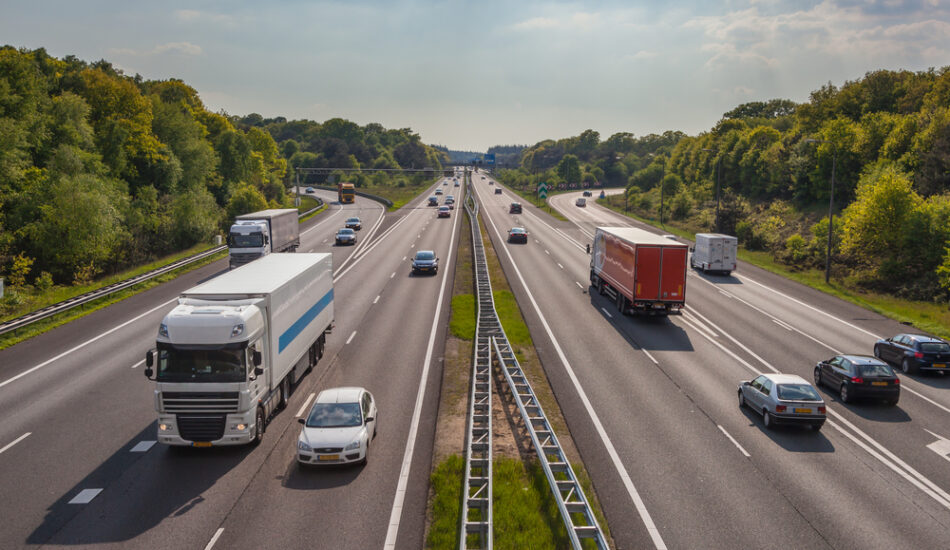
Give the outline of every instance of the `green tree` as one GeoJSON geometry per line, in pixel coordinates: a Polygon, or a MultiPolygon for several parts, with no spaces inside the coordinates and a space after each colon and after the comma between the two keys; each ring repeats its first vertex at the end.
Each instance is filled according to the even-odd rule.
{"type": "Polygon", "coordinates": [[[267,207],[267,201],[264,196],[258,189],[251,185],[247,184],[243,184],[234,191],[226,207],[227,223],[239,215],[266,209],[267,207]]]}
{"type": "Polygon", "coordinates": [[[921,198],[913,190],[912,182],[906,174],[891,166],[885,166],[869,172],[862,177],[858,184],[856,200],[847,207],[843,213],[843,236],[842,249],[845,253],[860,257],[868,261],[881,257],[890,257],[894,255],[903,238],[902,232],[908,218],[921,202],[921,198]]]}
{"type": "Polygon", "coordinates": [[[563,156],[557,167],[557,173],[559,177],[567,183],[579,183],[581,180],[581,172],[579,160],[575,155],[569,154],[563,156]]]}

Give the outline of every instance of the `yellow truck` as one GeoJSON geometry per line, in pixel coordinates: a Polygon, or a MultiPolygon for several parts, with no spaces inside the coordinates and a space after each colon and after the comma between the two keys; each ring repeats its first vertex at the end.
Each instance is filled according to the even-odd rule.
{"type": "Polygon", "coordinates": [[[338,199],[341,204],[353,203],[355,199],[355,187],[353,183],[346,183],[340,182],[338,185],[338,199]]]}

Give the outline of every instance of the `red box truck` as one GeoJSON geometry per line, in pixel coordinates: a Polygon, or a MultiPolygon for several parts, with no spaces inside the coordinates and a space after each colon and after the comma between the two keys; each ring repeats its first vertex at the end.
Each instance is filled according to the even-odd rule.
{"type": "Polygon", "coordinates": [[[591,259],[590,281],[592,286],[615,301],[618,310],[625,314],[629,312],[666,315],[672,311],[681,309],[685,305],[686,273],[688,250],[687,245],[633,227],[598,227],[595,234],[591,259]]]}

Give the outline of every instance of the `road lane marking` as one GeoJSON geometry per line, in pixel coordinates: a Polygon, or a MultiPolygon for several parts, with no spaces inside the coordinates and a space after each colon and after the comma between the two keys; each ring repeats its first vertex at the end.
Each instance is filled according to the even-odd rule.
{"type": "Polygon", "coordinates": [[[776,324],[785,329],[789,331],[794,331],[793,327],[777,319],[772,318],[774,319],[771,320],[776,324]]]}
{"type": "MultiPolygon", "coordinates": [[[[409,431],[398,482],[390,517],[384,546],[384,550],[391,550],[395,549],[401,517],[411,469],[411,465],[425,393],[426,383],[432,358],[447,281],[447,276],[450,270],[446,269],[443,273],[436,309],[433,319],[422,372],[420,378],[409,431]]],[[[452,231],[450,238],[448,258],[445,265],[451,265],[453,255],[456,247],[452,246],[455,241],[456,232],[459,226],[458,217],[453,220],[452,231]]]]}
{"type": "Polygon", "coordinates": [[[375,299],[373,300],[372,304],[374,304],[374,305],[379,301],[380,297],[380,295],[377,295],[375,299]]]}
{"type": "Polygon", "coordinates": [[[345,344],[345,345],[349,345],[357,333],[358,332],[354,330],[346,341],[345,344]]]}
{"type": "MultiPolygon", "coordinates": [[[[661,535],[635,486],[620,457],[590,401],[584,389],[540,308],[508,248],[502,247],[507,255],[512,266],[544,329],[575,388],[596,430],[604,445],[613,465],[621,480],[657,550],[667,550],[661,535]]],[[[504,240],[500,232],[491,217],[487,217],[500,241],[504,240]]]]}
{"type": "Polygon", "coordinates": [[[394,232],[397,227],[411,217],[408,215],[401,218],[391,226],[377,239],[373,243],[363,250],[361,255],[357,258],[344,269],[338,268],[334,275],[333,282],[335,283],[364,258],[387,237],[394,232]]]}
{"type": "Polygon", "coordinates": [[[600,307],[601,311],[609,318],[612,318],[612,316],[604,307],[600,307]]]}
{"type": "Polygon", "coordinates": [[[18,443],[26,438],[31,435],[31,432],[27,432],[13,441],[2,448],[0,448],[0,454],[1,454],[11,448],[18,443]]]}
{"type": "Polygon", "coordinates": [[[225,528],[218,528],[213,536],[203,550],[211,550],[223,532],[225,528]]]}
{"type": "Polygon", "coordinates": [[[751,456],[738,442],[732,435],[728,433],[722,425],[717,425],[720,430],[740,451],[745,457],[750,458],[751,456]]]}
{"type": "Polygon", "coordinates": [[[944,458],[950,461],[950,440],[947,439],[935,433],[925,429],[925,430],[938,440],[927,445],[927,448],[933,451],[944,458]]]}
{"type": "Polygon", "coordinates": [[[403,256],[402,261],[406,261],[407,260],[407,256],[403,256]]]}
{"type": "Polygon", "coordinates": [[[584,286],[579,282],[575,281],[575,282],[579,288],[584,289],[584,286]]]}
{"type": "Polygon", "coordinates": [[[162,303],[155,307],[129,320],[78,345],[54,357],[0,383],[1,388],[62,358],[121,329],[128,325],[133,323],[146,316],[173,303],[177,302],[177,297],[162,303]]]}
{"type": "Polygon", "coordinates": [[[550,255],[550,254],[549,250],[545,249],[545,253],[549,255],[550,255]]]}
{"type": "Polygon", "coordinates": [[[146,360],[144,359],[143,359],[131,366],[131,369],[135,369],[139,366],[140,366],[144,364],[146,360]]]}
{"type": "Polygon", "coordinates": [[[716,338],[719,336],[710,327],[700,321],[696,318],[692,316],[692,311],[683,311],[684,318],[697,329],[703,331],[707,333],[712,337],[716,338]]]}
{"type": "Polygon", "coordinates": [[[564,267],[561,263],[557,263],[558,267],[563,270],[564,268],[564,267]]]}
{"type": "Polygon", "coordinates": [[[391,279],[395,277],[396,273],[395,271],[391,273],[390,277],[391,279]]]}
{"type": "Polygon", "coordinates": [[[642,349],[643,352],[654,364],[659,365],[659,363],[657,359],[645,349],[642,349]]]}
{"type": "Polygon", "coordinates": [[[314,398],[316,394],[313,392],[310,393],[305,401],[299,409],[295,415],[295,418],[298,418],[302,416],[308,407],[310,403],[314,398]]]}
{"type": "Polygon", "coordinates": [[[148,451],[152,446],[156,444],[156,440],[144,440],[137,443],[129,452],[143,453],[148,451]]]}
{"type": "Polygon", "coordinates": [[[101,488],[88,488],[81,491],[67,503],[72,504],[87,504],[93,500],[103,489],[101,488]]]}

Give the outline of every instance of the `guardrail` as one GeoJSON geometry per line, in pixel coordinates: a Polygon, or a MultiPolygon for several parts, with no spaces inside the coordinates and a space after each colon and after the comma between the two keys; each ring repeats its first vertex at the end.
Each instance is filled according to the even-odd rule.
{"type": "MultiPolygon", "coordinates": [[[[360,196],[374,200],[383,204],[388,208],[392,207],[393,203],[391,200],[375,195],[354,189],[354,194],[360,196]]],[[[328,191],[339,192],[337,187],[322,185],[310,185],[315,188],[328,191]]]]}
{"type": "MultiPolygon", "coordinates": [[[[35,322],[48,318],[116,292],[121,291],[189,264],[203,259],[220,251],[228,249],[226,245],[221,245],[185,258],[127,280],[115,283],[45,307],[22,316],[0,323],[0,335],[17,330],[35,322]]],[[[298,214],[298,219],[307,215],[323,207],[325,203],[318,197],[319,205],[303,213],[298,214]]]]}
{"type": "Polygon", "coordinates": [[[474,268],[477,287],[478,313],[476,329],[466,434],[465,473],[460,542],[460,549],[472,548],[491,549],[493,541],[492,524],[492,362],[491,353],[493,336],[500,334],[500,324],[495,313],[487,264],[477,218],[478,206],[469,196],[465,202],[465,209],[471,221],[474,268]]]}
{"type": "MultiPolygon", "coordinates": [[[[475,203],[471,211],[467,201],[466,208],[472,217],[473,237],[473,253],[476,267],[475,271],[479,302],[478,328],[476,332],[476,362],[482,357],[490,357],[493,350],[516,403],[552,492],[555,497],[573,548],[582,549],[582,539],[593,540],[599,550],[608,550],[605,536],[597,521],[589,502],[532,388],[523,371],[498,319],[492,295],[488,271],[477,220],[477,204],[472,193],[469,198],[475,203]],[[482,345],[486,343],[491,349],[483,352],[482,345]]],[[[463,519],[461,548],[467,548],[465,535],[468,523],[466,514],[463,519]]],[[[471,456],[466,456],[466,481],[465,488],[469,488],[469,477],[471,456]]],[[[469,513],[468,498],[463,512],[469,513]]],[[[473,387],[479,379],[473,378],[473,387]]],[[[491,543],[489,523],[489,549],[491,543]]],[[[472,435],[467,440],[471,445],[472,435]]]]}

